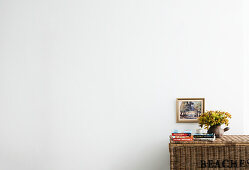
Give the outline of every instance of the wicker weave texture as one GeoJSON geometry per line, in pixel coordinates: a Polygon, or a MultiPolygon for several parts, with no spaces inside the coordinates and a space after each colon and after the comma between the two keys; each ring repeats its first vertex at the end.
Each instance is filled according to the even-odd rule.
{"type": "Polygon", "coordinates": [[[240,170],[249,169],[249,136],[224,136],[224,137],[213,142],[200,141],[175,143],[170,143],[169,148],[170,152],[171,170],[194,170],[198,169],[204,170],[208,169],[209,170],[217,170],[215,169],[224,170],[234,170],[232,169],[240,170]]]}

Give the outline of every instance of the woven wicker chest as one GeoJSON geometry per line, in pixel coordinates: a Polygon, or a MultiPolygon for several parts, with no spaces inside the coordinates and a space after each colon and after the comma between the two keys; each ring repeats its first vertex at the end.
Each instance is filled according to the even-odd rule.
{"type": "Polygon", "coordinates": [[[227,170],[234,170],[232,169],[240,170],[249,169],[249,136],[245,135],[227,135],[217,139],[213,142],[209,141],[193,141],[189,142],[185,141],[170,141],[169,147],[170,155],[170,164],[171,170],[190,170],[203,169],[203,170],[207,169],[212,170],[212,169],[227,170]]]}

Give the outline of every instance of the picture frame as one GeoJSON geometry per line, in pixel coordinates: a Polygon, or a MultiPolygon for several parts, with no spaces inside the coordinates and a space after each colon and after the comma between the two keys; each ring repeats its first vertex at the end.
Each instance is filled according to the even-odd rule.
{"type": "Polygon", "coordinates": [[[176,101],[176,122],[179,123],[198,123],[198,119],[201,114],[205,112],[205,98],[177,98],[176,101]]]}

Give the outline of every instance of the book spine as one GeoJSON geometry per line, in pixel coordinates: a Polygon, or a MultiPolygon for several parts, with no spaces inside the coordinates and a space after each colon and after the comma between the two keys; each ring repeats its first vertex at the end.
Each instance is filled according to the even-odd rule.
{"type": "Polygon", "coordinates": [[[210,135],[209,135],[194,135],[194,138],[214,138],[213,134],[212,136],[210,135]]]}
{"type": "Polygon", "coordinates": [[[172,133],[172,136],[191,136],[191,133],[172,133]]]}
{"type": "Polygon", "coordinates": [[[173,141],[193,141],[193,139],[191,138],[174,138],[173,141]]]}
{"type": "Polygon", "coordinates": [[[195,138],[195,140],[200,141],[214,141],[216,139],[214,138],[195,138]]]}
{"type": "Polygon", "coordinates": [[[179,139],[186,138],[184,139],[189,138],[193,138],[193,136],[172,136],[172,138],[181,138],[179,139]]]}

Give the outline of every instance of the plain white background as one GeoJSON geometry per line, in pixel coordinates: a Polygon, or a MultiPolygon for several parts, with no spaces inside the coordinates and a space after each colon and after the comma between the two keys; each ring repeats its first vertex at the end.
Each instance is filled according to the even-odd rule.
{"type": "Polygon", "coordinates": [[[198,124],[175,124],[175,100],[179,97],[206,97],[206,109],[219,109],[231,112],[233,117],[230,125],[231,129],[228,134],[239,134],[246,133],[248,116],[247,112],[248,74],[248,16],[249,7],[248,2],[237,0],[211,0],[207,1],[193,0],[124,0],[39,0],[35,1],[27,0],[0,0],[0,170],[169,170],[168,136],[173,128],[194,129],[198,128],[198,124]]]}

